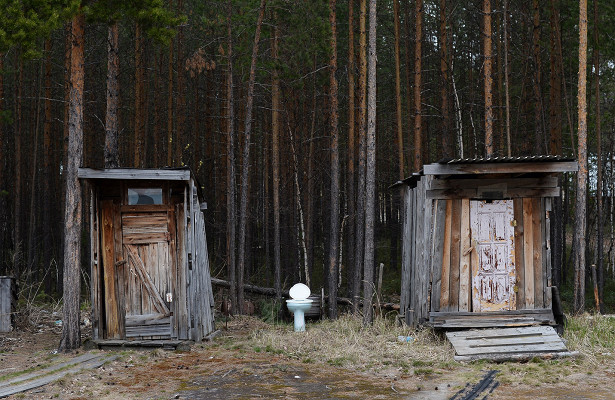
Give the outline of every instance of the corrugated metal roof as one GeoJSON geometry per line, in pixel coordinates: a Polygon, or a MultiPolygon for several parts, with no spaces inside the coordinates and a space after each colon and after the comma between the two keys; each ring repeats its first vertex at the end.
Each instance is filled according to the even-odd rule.
{"type": "Polygon", "coordinates": [[[530,162],[557,162],[559,161],[564,162],[575,161],[575,158],[566,157],[555,155],[536,155],[534,156],[504,157],[485,157],[467,158],[449,159],[445,159],[438,161],[438,164],[462,164],[485,163],[507,163],[530,162]]]}

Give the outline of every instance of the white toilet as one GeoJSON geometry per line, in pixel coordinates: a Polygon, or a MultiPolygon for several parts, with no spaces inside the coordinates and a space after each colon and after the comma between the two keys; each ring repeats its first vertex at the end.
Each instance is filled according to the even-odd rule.
{"type": "Polygon", "coordinates": [[[297,332],[305,331],[305,322],[304,313],[311,308],[313,300],[308,298],[311,294],[309,287],[302,283],[297,283],[290,289],[289,294],[292,299],[286,300],[288,310],[294,314],[294,331],[297,332]]]}

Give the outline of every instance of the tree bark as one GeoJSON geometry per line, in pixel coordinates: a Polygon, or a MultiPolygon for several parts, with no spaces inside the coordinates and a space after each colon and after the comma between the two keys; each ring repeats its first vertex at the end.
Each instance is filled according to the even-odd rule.
{"type": "Polygon", "coordinates": [[[355,228],[355,258],[354,283],[358,284],[354,291],[360,290],[363,270],[365,227],[365,208],[366,194],[365,190],[366,136],[366,113],[367,71],[366,20],[367,4],[366,0],[360,0],[359,31],[359,54],[358,109],[358,141],[359,139],[357,178],[357,194],[355,228]]]}
{"type": "Polygon", "coordinates": [[[603,258],[604,254],[603,245],[604,238],[603,209],[603,172],[602,151],[601,128],[601,111],[600,88],[600,65],[599,28],[600,19],[598,11],[598,0],[594,0],[594,42],[595,48],[593,54],[595,81],[595,123],[597,147],[597,177],[596,196],[597,218],[597,246],[596,253],[597,263],[596,267],[599,305],[597,312],[604,312],[603,296],[604,286],[604,269],[603,258]]]}
{"type": "Polygon", "coordinates": [[[422,102],[422,50],[423,0],[415,0],[415,41],[414,64],[415,68],[414,91],[415,118],[414,119],[414,144],[413,167],[413,172],[418,172],[422,167],[422,102]]]}
{"type": "Polygon", "coordinates": [[[579,170],[577,174],[577,189],[575,213],[575,238],[576,246],[574,269],[574,296],[573,311],[578,314],[583,312],[585,303],[586,238],[587,188],[587,177],[588,173],[587,156],[587,96],[586,92],[587,80],[587,0],[579,0],[580,9],[579,18],[579,60],[578,83],[578,156],[579,170]]]}
{"type": "Polygon", "coordinates": [[[440,90],[442,121],[442,135],[440,139],[442,150],[442,156],[446,158],[453,157],[454,153],[452,145],[451,127],[449,97],[449,69],[448,32],[447,9],[446,0],[440,0],[440,38],[439,38],[441,85],[440,90]]]}
{"type": "Polygon", "coordinates": [[[373,320],[373,312],[372,303],[374,276],[374,265],[375,261],[374,252],[374,246],[376,186],[375,184],[376,172],[376,0],[369,0],[369,59],[368,82],[368,110],[367,141],[366,190],[365,245],[364,278],[364,288],[363,325],[371,324],[373,320]]]}
{"type": "Polygon", "coordinates": [[[118,138],[119,126],[118,119],[119,97],[119,27],[117,21],[108,27],[108,51],[107,74],[106,106],[105,131],[104,164],[105,168],[115,168],[119,167],[119,157],[118,138]]]}
{"type": "Polygon", "coordinates": [[[143,168],[145,164],[145,74],[144,51],[145,39],[144,41],[142,24],[137,21],[135,35],[135,108],[134,141],[134,167],[139,168],[143,168]]]}
{"type": "Polygon", "coordinates": [[[401,80],[400,65],[400,19],[399,0],[393,0],[394,28],[395,44],[394,42],[395,64],[395,127],[397,142],[399,179],[401,180],[405,178],[403,137],[402,114],[401,80]]]}
{"type": "Polygon", "coordinates": [[[66,352],[74,350],[80,346],[80,264],[81,257],[80,240],[82,219],[81,200],[81,186],[77,174],[83,155],[83,110],[84,80],[84,31],[85,17],[83,13],[79,13],[72,19],[71,42],[71,63],[69,105],[69,134],[68,153],[69,157],[66,170],[66,188],[65,211],[64,273],[63,286],[64,291],[63,324],[62,335],[59,350],[66,352]]]}
{"type": "Polygon", "coordinates": [[[507,156],[511,158],[512,152],[511,134],[510,117],[510,84],[509,80],[510,76],[509,53],[509,30],[508,32],[509,23],[508,0],[504,0],[504,16],[503,20],[504,26],[504,65],[505,87],[505,97],[506,119],[506,129],[507,151],[507,156]]]}
{"type": "MultiPolygon", "coordinates": [[[[331,199],[330,236],[329,244],[328,267],[329,274],[328,287],[328,294],[330,299],[334,299],[337,297],[338,275],[338,265],[339,241],[340,177],[338,115],[338,83],[335,75],[337,71],[337,42],[336,9],[336,0],[329,0],[329,6],[330,10],[329,19],[331,31],[330,43],[329,72],[329,97],[330,147],[331,151],[330,162],[331,184],[330,182],[331,199]]],[[[328,315],[330,319],[336,319],[338,314],[337,309],[337,302],[331,300],[328,304],[328,315]]]]}
{"type": "MultiPolygon", "coordinates": [[[[262,23],[266,4],[266,0],[261,0],[253,45],[248,85],[248,90],[246,96],[246,110],[244,132],[244,142],[242,164],[240,203],[239,237],[238,248],[239,248],[237,278],[238,304],[242,306],[244,302],[243,289],[245,268],[246,262],[245,258],[246,248],[247,207],[249,192],[249,181],[250,163],[249,159],[250,153],[250,141],[252,126],[252,117],[254,94],[254,89],[256,66],[262,23]]],[[[243,309],[238,311],[243,314],[243,309]]]]}
{"type": "Polygon", "coordinates": [[[236,230],[237,222],[235,197],[236,199],[235,145],[236,139],[235,124],[233,76],[233,50],[232,27],[232,17],[233,11],[232,4],[232,0],[229,0],[227,14],[227,80],[226,84],[227,122],[227,155],[226,162],[227,176],[226,199],[227,206],[226,225],[226,257],[228,277],[230,284],[230,294],[233,313],[239,313],[237,294],[236,269],[236,230]]]}
{"type": "MultiPolygon", "coordinates": [[[[280,150],[279,141],[280,128],[279,117],[279,113],[281,105],[280,100],[280,83],[278,70],[275,67],[273,72],[272,95],[272,169],[273,191],[274,241],[274,286],[276,293],[276,298],[281,301],[282,292],[281,283],[281,270],[280,215],[280,159],[279,154],[280,150]]],[[[275,62],[279,61],[278,38],[278,27],[274,27],[274,36],[272,53],[275,62]]]]}
{"type": "Polygon", "coordinates": [[[483,17],[484,25],[483,29],[484,51],[484,90],[485,112],[485,152],[487,157],[492,157],[494,154],[493,129],[493,95],[492,91],[493,87],[492,64],[492,45],[491,8],[491,0],[483,0],[483,17]]]}
{"type": "Polygon", "coordinates": [[[535,150],[539,154],[543,154],[543,148],[546,144],[543,126],[542,88],[541,59],[541,53],[540,42],[541,36],[540,13],[540,4],[539,0],[533,0],[532,4],[533,10],[533,21],[532,40],[533,44],[534,74],[533,90],[534,94],[534,121],[535,125],[534,129],[535,133],[535,150]]]}
{"type": "Polygon", "coordinates": [[[360,293],[360,281],[357,273],[355,260],[356,228],[355,219],[357,214],[355,209],[356,201],[355,179],[356,151],[356,126],[355,115],[356,111],[355,102],[355,72],[356,67],[355,60],[354,31],[354,4],[355,0],[349,0],[348,5],[349,18],[348,21],[349,30],[348,43],[348,166],[346,182],[347,186],[347,209],[346,213],[349,218],[349,222],[347,240],[347,262],[349,272],[348,275],[349,295],[352,300],[352,310],[355,315],[359,312],[358,304],[360,293]]]}

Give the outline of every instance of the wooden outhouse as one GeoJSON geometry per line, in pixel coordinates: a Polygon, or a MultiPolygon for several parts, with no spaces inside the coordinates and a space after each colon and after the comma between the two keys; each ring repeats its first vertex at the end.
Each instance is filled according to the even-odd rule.
{"type": "Polygon", "coordinates": [[[573,172],[579,170],[576,161],[553,156],[537,156],[514,158],[458,159],[423,165],[423,170],[399,183],[404,189],[402,273],[400,312],[408,325],[415,326],[425,323],[444,328],[515,326],[541,324],[555,324],[552,307],[551,250],[550,237],[553,199],[560,196],[559,177],[563,172],[573,172]]]}
{"type": "Polygon", "coordinates": [[[99,169],[79,168],[79,178],[89,183],[91,240],[91,289],[93,336],[94,340],[111,339],[142,340],[153,339],[188,340],[199,341],[214,330],[214,308],[203,213],[206,203],[202,202],[198,187],[189,169],[99,169]]]}

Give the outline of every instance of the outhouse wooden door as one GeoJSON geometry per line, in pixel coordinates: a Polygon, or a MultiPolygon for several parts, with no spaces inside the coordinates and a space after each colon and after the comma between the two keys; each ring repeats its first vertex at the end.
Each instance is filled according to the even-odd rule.
{"type": "Polygon", "coordinates": [[[512,200],[474,201],[470,201],[470,213],[472,248],[472,311],[477,312],[482,312],[508,310],[514,310],[516,304],[514,287],[515,283],[514,216],[512,200]]]}
{"type": "Polygon", "coordinates": [[[154,205],[148,206],[138,205],[136,206],[123,206],[121,214],[122,234],[122,250],[125,262],[123,274],[122,297],[124,309],[125,338],[144,337],[162,339],[172,337],[172,306],[174,298],[174,282],[175,274],[174,249],[175,225],[173,212],[165,206],[154,205]]]}

